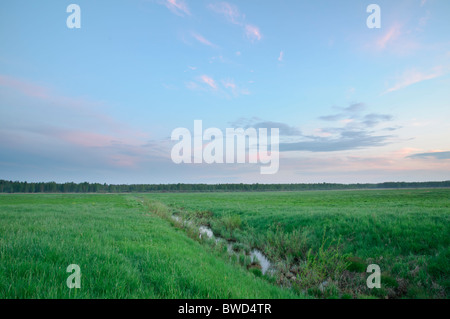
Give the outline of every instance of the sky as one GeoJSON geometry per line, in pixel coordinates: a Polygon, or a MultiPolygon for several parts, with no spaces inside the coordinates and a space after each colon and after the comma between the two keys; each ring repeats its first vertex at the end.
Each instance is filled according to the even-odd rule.
{"type": "Polygon", "coordinates": [[[373,183],[391,181],[450,181],[450,1],[446,0],[342,0],[338,1],[266,0],[217,1],[213,0],[39,1],[1,1],[0,8],[0,179],[35,182],[42,181],[71,182],[132,183],[373,183]],[[201,120],[204,128],[216,128],[225,132],[227,128],[279,128],[279,169],[276,174],[260,174],[260,163],[175,164],[170,153],[176,142],[170,138],[175,128],[186,128],[193,132],[195,120],[201,120]],[[369,4],[377,4],[380,9],[380,28],[368,28],[369,4]],[[71,3],[80,7],[80,28],[69,28],[67,21],[74,11],[66,11],[71,3]]]}

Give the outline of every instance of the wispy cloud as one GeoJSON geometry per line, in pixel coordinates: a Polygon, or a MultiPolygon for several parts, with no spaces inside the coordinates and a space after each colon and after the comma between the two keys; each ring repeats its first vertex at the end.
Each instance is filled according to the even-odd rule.
{"type": "Polygon", "coordinates": [[[297,128],[284,123],[269,121],[265,121],[263,122],[259,122],[252,125],[250,126],[257,129],[261,128],[265,128],[269,129],[274,128],[278,128],[279,130],[280,135],[285,136],[298,136],[302,135],[302,132],[297,128]]]}
{"type": "Polygon", "coordinates": [[[216,80],[210,76],[206,75],[201,76],[196,78],[192,81],[186,83],[186,88],[193,91],[213,92],[225,98],[238,97],[242,95],[249,95],[250,91],[247,89],[242,87],[235,83],[234,79],[228,79],[216,80]]]}
{"type": "Polygon", "coordinates": [[[229,88],[233,90],[235,90],[237,87],[235,83],[233,82],[235,81],[229,80],[226,80],[222,81],[222,82],[225,88],[229,88]]]}
{"type": "Polygon", "coordinates": [[[208,7],[211,10],[224,16],[228,22],[242,27],[247,38],[252,42],[256,41],[260,41],[262,38],[262,34],[260,30],[256,25],[250,24],[246,22],[246,16],[240,12],[237,6],[233,4],[226,2],[218,2],[220,3],[209,4],[208,7]]]}
{"type": "Polygon", "coordinates": [[[0,75],[0,86],[8,87],[19,91],[25,95],[42,99],[46,99],[50,97],[50,90],[46,87],[38,85],[28,82],[12,77],[4,75],[0,75]]]}
{"type": "Polygon", "coordinates": [[[237,128],[241,128],[241,127],[245,129],[252,128],[258,129],[263,128],[267,128],[268,130],[272,128],[278,128],[280,136],[301,136],[302,133],[297,127],[291,126],[285,123],[272,121],[262,121],[259,117],[255,117],[249,118],[242,117],[235,121],[229,123],[232,127],[237,128]]]}
{"type": "Polygon", "coordinates": [[[367,106],[363,103],[355,103],[351,104],[347,107],[335,107],[340,110],[341,110],[341,112],[336,114],[327,115],[319,117],[319,119],[326,121],[336,121],[344,119],[349,117],[352,118],[357,117],[358,113],[362,112],[366,107],[367,106]]]}
{"type": "Polygon", "coordinates": [[[394,136],[389,135],[378,136],[366,131],[351,131],[343,130],[338,137],[310,137],[309,140],[290,143],[280,143],[280,151],[299,151],[322,152],[332,152],[348,150],[352,150],[370,147],[381,146],[388,144],[388,139],[394,136]]]}
{"type": "MultiPolygon", "coordinates": [[[[279,128],[281,142],[279,145],[280,152],[296,152],[300,151],[317,152],[334,152],[352,150],[358,150],[367,148],[383,146],[389,144],[394,140],[395,136],[381,133],[383,129],[373,130],[376,125],[392,120],[392,116],[384,114],[379,114],[373,113],[363,116],[359,116],[358,113],[363,107],[364,103],[356,103],[344,108],[340,108],[354,115],[355,119],[347,119],[340,121],[346,125],[338,127],[318,128],[314,130],[314,134],[305,134],[298,128],[285,123],[272,121],[264,121],[257,117],[249,118],[241,118],[234,122],[230,123],[233,127],[254,128],[279,128]]],[[[342,118],[336,116],[336,120],[342,118]]]]}
{"type": "Polygon", "coordinates": [[[407,87],[414,84],[433,79],[442,76],[446,73],[444,66],[438,66],[427,72],[421,72],[414,69],[408,70],[403,73],[399,78],[397,82],[391,87],[386,90],[383,94],[390,93],[407,87]]]}
{"type": "Polygon", "coordinates": [[[218,88],[216,83],[215,80],[211,77],[206,75],[202,75],[200,78],[202,82],[206,84],[210,87],[215,90],[218,88]]]}
{"type": "Polygon", "coordinates": [[[394,42],[399,38],[402,33],[401,31],[401,27],[399,25],[395,25],[388,29],[388,31],[376,42],[378,50],[384,50],[389,44],[394,42]]]}
{"type": "Polygon", "coordinates": [[[427,11],[425,15],[426,16],[421,17],[419,20],[419,27],[424,27],[426,26],[428,22],[431,17],[431,15],[430,11],[427,11]]]}
{"type": "Polygon", "coordinates": [[[406,56],[411,54],[419,49],[423,48],[423,44],[417,41],[416,32],[420,26],[418,22],[416,26],[407,26],[403,23],[399,21],[394,21],[391,26],[384,27],[380,29],[382,33],[380,36],[374,38],[370,38],[369,42],[366,42],[366,48],[377,54],[382,53],[388,53],[402,56],[406,56]]]}
{"type": "Polygon", "coordinates": [[[322,116],[319,117],[320,120],[328,121],[332,121],[331,122],[339,120],[345,118],[345,114],[341,113],[337,113],[339,114],[335,114],[322,116]]]}
{"type": "Polygon", "coordinates": [[[262,36],[260,30],[257,26],[247,24],[246,26],[245,24],[245,31],[247,38],[251,40],[252,41],[259,40],[257,41],[261,40],[262,36]]]}
{"type": "Polygon", "coordinates": [[[223,86],[225,90],[227,90],[235,97],[242,95],[248,95],[250,94],[249,90],[241,87],[236,84],[234,80],[231,79],[221,80],[223,86]]]}
{"type": "Polygon", "coordinates": [[[26,97],[32,98],[35,104],[41,103],[43,108],[44,108],[53,115],[57,115],[61,113],[68,114],[73,114],[68,117],[73,119],[74,115],[81,116],[94,120],[109,128],[118,132],[122,129],[118,122],[109,115],[98,111],[103,105],[105,103],[98,101],[87,100],[83,98],[69,97],[60,95],[51,87],[47,85],[42,85],[26,80],[4,75],[0,75],[0,85],[11,89],[26,97]]]}
{"type": "Polygon", "coordinates": [[[364,117],[362,122],[368,127],[373,127],[379,124],[385,122],[390,121],[394,118],[393,117],[392,115],[384,114],[377,114],[373,113],[365,116],[364,117]]]}
{"type": "Polygon", "coordinates": [[[195,39],[202,44],[215,48],[217,47],[216,45],[212,43],[203,36],[197,33],[193,32],[191,34],[194,39],[195,39]]]}
{"type": "Polygon", "coordinates": [[[284,57],[284,53],[282,50],[279,55],[278,60],[279,62],[283,62],[284,57]]]}
{"type": "Polygon", "coordinates": [[[238,25],[242,25],[243,23],[244,17],[239,11],[238,7],[232,4],[225,2],[220,2],[218,3],[210,4],[209,3],[208,8],[217,13],[224,15],[227,20],[231,23],[238,25]]]}
{"type": "MultiPolygon", "coordinates": [[[[335,122],[337,126],[317,128],[312,135],[302,135],[295,141],[280,143],[280,151],[299,151],[322,152],[333,152],[383,146],[388,144],[396,136],[390,135],[385,135],[381,132],[386,131],[381,125],[393,120],[393,115],[375,113],[365,114],[360,113],[367,108],[364,103],[354,103],[345,108],[338,107],[341,111],[340,113],[322,116],[318,118],[328,122],[335,122]]],[[[388,131],[394,131],[397,129],[392,127],[388,131]]]]}
{"type": "Polygon", "coordinates": [[[186,82],[185,87],[186,85],[186,88],[193,91],[198,90],[202,89],[201,88],[199,84],[193,81],[188,81],[190,82],[186,82]]]}
{"type": "Polygon", "coordinates": [[[355,113],[363,111],[365,108],[366,110],[366,105],[363,103],[355,103],[351,104],[347,107],[346,107],[342,109],[346,112],[355,113]]]}
{"type": "Polygon", "coordinates": [[[6,155],[7,152],[28,154],[27,156],[34,157],[30,154],[38,154],[40,159],[63,160],[71,163],[75,161],[79,164],[91,161],[97,163],[102,162],[108,166],[130,167],[152,157],[158,159],[167,156],[155,150],[150,152],[141,146],[148,140],[150,134],[131,127],[126,123],[112,117],[100,111],[106,107],[103,103],[91,100],[59,95],[47,86],[38,85],[32,82],[6,76],[0,74],[0,87],[11,88],[1,97],[13,104],[16,99],[27,102],[22,106],[13,108],[1,118],[0,132],[2,136],[8,136],[6,140],[0,139],[0,147],[6,155]]]}
{"type": "Polygon", "coordinates": [[[438,152],[421,153],[415,154],[408,156],[408,158],[417,159],[421,159],[432,158],[440,160],[446,160],[450,159],[450,151],[436,151],[438,152]]]}
{"type": "Polygon", "coordinates": [[[180,16],[191,15],[190,11],[185,1],[183,0],[164,0],[163,4],[173,13],[180,16]]]}

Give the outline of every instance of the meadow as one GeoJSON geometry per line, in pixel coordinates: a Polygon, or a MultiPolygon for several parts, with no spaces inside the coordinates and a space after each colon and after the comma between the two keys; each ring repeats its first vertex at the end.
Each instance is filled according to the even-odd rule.
{"type": "Polygon", "coordinates": [[[238,264],[228,261],[188,236],[169,222],[152,213],[131,195],[52,195],[48,194],[34,195],[0,195],[0,298],[194,298],[299,298],[296,294],[256,277],[238,264]],[[69,275],[65,269],[72,264],[80,265],[81,272],[81,289],[69,289],[65,283],[69,275]]]}
{"type": "Polygon", "coordinates": [[[403,189],[397,190],[201,193],[107,194],[0,194],[0,298],[282,298],[447,298],[450,294],[450,189],[403,189]],[[78,263],[82,274],[82,288],[69,290],[66,285],[66,266],[78,263]],[[272,263],[274,272],[262,275],[258,262],[249,258],[249,252],[257,247],[272,263]],[[381,288],[368,289],[366,267],[375,263],[381,268],[381,288]],[[232,253],[220,242],[199,236],[199,226],[205,226],[232,245],[232,253]]]}

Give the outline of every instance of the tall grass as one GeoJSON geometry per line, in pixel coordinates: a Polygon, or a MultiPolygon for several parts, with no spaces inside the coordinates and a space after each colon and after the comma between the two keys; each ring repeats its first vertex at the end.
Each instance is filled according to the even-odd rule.
{"type": "Polygon", "coordinates": [[[238,265],[217,257],[208,247],[190,238],[182,231],[160,216],[165,216],[168,212],[163,204],[151,203],[157,214],[149,211],[147,204],[128,195],[54,195],[48,194],[18,195],[0,195],[0,298],[259,298],[297,298],[302,296],[290,290],[282,289],[259,278],[238,265]],[[68,274],[65,269],[71,264],[78,264],[81,269],[81,289],[69,289],[66,285],[68,274]]]}
{"type": "Polygon", "coordinates": [[[338,282],[341,278],[343,272],[347,269],[350,264],[347,260],[347,256],[342,253],[340,245],[340,238],[334,245],[334,241],[326,239],[324,230],[324,234],[321,245],[316,253],[313,253],[312,249],[309,249],[305,259],[298,264],[298,276],[300,280],[297,285],[302,289],[315,287],[327,281],[333,281],[338,282]]]}
{"type": "Polygon", "coordinates": [[[364,298],[370,295],[382,298],[440,298],[449,296],[450,260],[450,189],[406,189],[399,190],[333,191],[299,192],[162,194],[145,195],[150,198],[161,201],[174,207],[182,207],[187,214],[193,214],[198,211],[209,211],[213,214],[209,221],[215,232],[222,232],[234,240],[259,248],[275,262],[287,260],[285,268],[298,262],[307,260],[306,255],[310,252],[308,265],[323,265],[311,259],[321,253],[331,258],[322,247],[323,230],[327,228],[326,241],[332,243],[330,250],[337,249],[336,244],[340,237],[339,248],[341,255],[349,255],[350,267],[343,272],[343,278],[336,284],[339,288],[338,296],[347,296],[364,298]],[[366,274],[363,270],[371,263],[379,264],[386,282],[381,289],[368,290],[365,284],[366,274]],[[228,231],[221,223],[222,218],[236,215],[241,218],[241,227],[228,231]]]}
{"type": "Polygon", "coordinates": [[[308,242],[307,244],[308,232],[306,229],[299,228],[295,229],[291,232],[286,232],[280,223],[272,224],[269,229],[265,234],[263,232],[260,236],[258,242],[262,243],[262,247],[261,247],[272,260],[284,259],[289,260],[299,259],[303,258],[308,250],[308,242]]]}

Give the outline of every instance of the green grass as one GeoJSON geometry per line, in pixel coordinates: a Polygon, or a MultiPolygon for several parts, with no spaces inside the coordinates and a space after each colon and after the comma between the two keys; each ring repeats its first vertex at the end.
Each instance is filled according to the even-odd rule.
{"type": "Polygon", "coordinates": [[[0,195],[0,298],[259,298],[297,298],[301,296],[290,290],[281,288],[248,271],[237,263],[230,261],[221,253],[188,237],[184,231],[176,228],[169,222],[152,212],[132,195],[0,195]],[[66,285],[68,274],[65,269],[71,264],[78,264],[81,269],[81,289],[69,289],[66,285]]]}
{"type": "Polygon", "coordinates": [[[234,193],[188,193],[93,195],[70,194],[0,195],[0,298],[297,298],[306,296],[320,298],[449,298],[450,291],[450,189],[392,190],[234,193]],[[274,277],[264,276],[246,255],[253,248],[258,248],[273,261],[278,271],[274,277]],[[226,245],[198,239],[198,230],[191,225],[208,225],[217,235],[235,242],[232,246],[236,253],[229,256],[226,245]],[[365,270],[372,262],[382,267],[381,289],[368,289],[366,285],[367,274],[365,270]],[[82,274],[81,289],[68,289],[66,267],[70,264],[79,264],[82,274]],[[172,213],[191,221],[190,226],[171,220],[172,213]]]}
{"type": "MultiPolygon", "coordinates": [[[[363,298],[370,295],[382,298],[449,298],[450,289],[450,189],[418,189],[412,190],[319,191],[313,192],[220,193],[194,194],[153,194],[144,196],[164,203],[176,211],[187,216],[194,216],[207,211],[211,217],[201,222],[211,224],[213,231],[226,238],[235,240],[260,249],[273,260],[283,262],[286,269],[292,265],[303,267],[309,263],[317,266],[318,262],[311,263],[311,257],[334,256],[341,266],[347,260],[347,270],[339,272],[332,280],[339,288],[337,294],[341,297],[363,298]],[[382,290],[370,290],[364,285],[367,275],[364,269],[371,263],[377,263],[382,269],[382,290]],[[239,227],[229,227],[229,220],[239,220],[239,227]],[[324,241],[329,243],[323,248],[324,241]],[[312,251],[308,258],[307,251],[312,251]]],[[[324,297],[325,293],[316,293],[315,287],[299,284],[299,291],[310,289],[315,297],[324,297]]],[[[321,280],[330,275],[321,275],[321,280]]],[[[308,269],[312,275],[316,270],[308,269]]]]}

